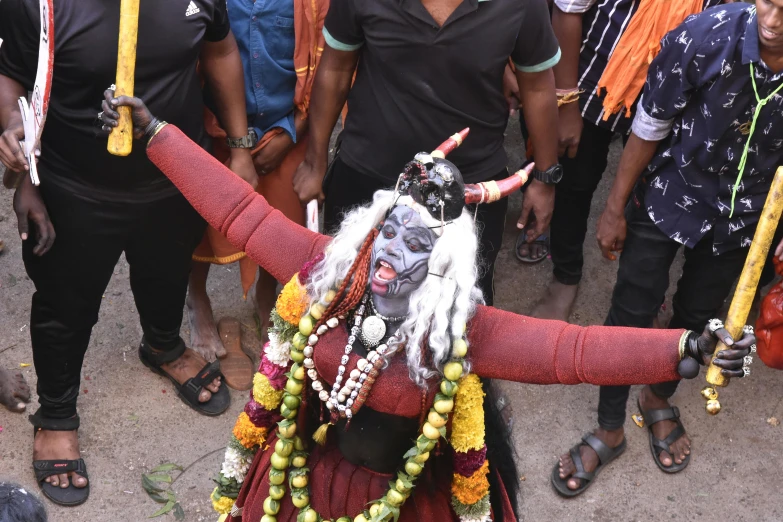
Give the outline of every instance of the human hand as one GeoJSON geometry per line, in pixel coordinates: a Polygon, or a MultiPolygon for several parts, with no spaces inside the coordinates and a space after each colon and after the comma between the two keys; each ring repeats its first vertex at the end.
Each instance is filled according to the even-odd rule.
{"type": "Polygon", "coordinates": [[[607,207],[599,218],[597,226],[596,238],[603,257],[613,261],[617,259],[617,254],[622,251],[627,231],[627,224],[625,218],[624,213],[615,211],[607,207]]]}
{"type": "Polygon", "coordinates": [[[258,184],[258,177],[254,163],[249,149],[241,148],[232,148],[228,166],[232,172],[248,183],[255,189],[258,184]]]}
{"type": "Polygon", "coordinates": [[[721,369],[721,375],[728,378],[735,377],[744,377],[746,373],[745,369],[752,361],[751,353],[755,351],[756,339],[752,326],[745,326],[740,339],[736,342],[718,319],[713,319],[707,325],[702,334],[697,337],[694,333],[689,339],[688,348],[688,354],[702,364],[707,365],[711,362],[721,369]],[[718,352],[712,360],[712,356],[719,341],[727,347],[718,352]]]}
{"type": "Polygon", "coordinates": [[[578,103],[570,103],[560,106],[558,124],[559,136],[558,157],[565,157],[574,158],[577,152],[583,127],[583,121],[578,103]]]}
{"type": "Polygon", "coordinates": [[[102,129],[107,135],[113,128],[118,126],[119,115],[117,108],[123,106],[127,106],[131,108],[131,115],[133,123],[133,134],[135,139],[141,139],[153,121],[157,121],[152,115],[142,100],[138,98],[123,96],[115,98],[113,89],[108,89],[104,91],[104,99],[101,105],[102,110],[99,116],[103,123],[102,129]]]}
{"type": "Polygon", "coordinates": [[[257,170],[260,175],[264,175],[272,172],[278,168],[288,153],[293,148],[294,143],[291,137],[287,132],[283,131],[272,138],[259,152],[254,158],[254,163],[257,170]]]}
{"type": "Polygon", "coordinates": [[[302,205],[307,205],[312,199],[317,199],[319,203],[323,201],[325,197],[322,190],[322,184],[327,168],[325,163],[315,163],[305,158],[296,171],[293,178],[293,187],[299,198],[302,205]]]}
{"type": "Polygon", "coordinates": [[[36,228],[37,242],[33,250],[34,255],[41,256],[50,250],[55,239],[55,231],[48,215],[47,210],[38,190],[33,184],[29,176],[24,176],[14,195],[13,207],[17,217],[19,235],[23,241],[28,240],[31,222],[36,228]]]}
{"type": "Polygon", "coordinates": [[[18,118],[13,118],[13,122],[5,130],[0,137],[0,161],[7,169],[16,173],[21,173],[29,170],[29,165],[21,143],[24,139],[25,135],[21,116],[18,118]]]}
{"type": "Polygon", "coordinates": [[[781,240],[781,241],[777,246],[774,252],[774,257],[776,257],[779,261],[783,261],[783,240],[781,240]]]}
{"type": "Polygon", "coordinates": [[[528,227],[526,240],[529,244],[534,241],[548,229],[551,220],[554,204],[555,186],[534,179],[525,190],[521,214],[516,227],[521,230],[525,228],[531,221],[531,211],[536,218],[531,222],[535,225],[529,228],[528,227]]]}

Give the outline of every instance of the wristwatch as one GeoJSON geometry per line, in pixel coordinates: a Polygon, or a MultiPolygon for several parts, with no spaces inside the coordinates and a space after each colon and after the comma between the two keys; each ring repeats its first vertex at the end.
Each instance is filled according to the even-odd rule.
{"type": "Polygon", "coordinates": [[[240,138],[235,138],[227,137],[226,140],[229,148],[253,148],[256,144],[258,140],[257,134],[254,129],[250,128],[247,135],[240,138]]]}
{"type": "Polygon", "coordinates": [[[562,165],[558,163],[554,165],[545,171],[541,171],[534,168],[533,173],[533,178],[546,184],[556,184],[562,179],[563,175],[563,169],[562,165]]]}

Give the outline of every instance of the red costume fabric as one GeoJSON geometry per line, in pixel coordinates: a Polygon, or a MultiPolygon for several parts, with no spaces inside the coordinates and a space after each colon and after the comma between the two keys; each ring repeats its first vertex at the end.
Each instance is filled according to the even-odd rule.
{"type": "MultiPolygon", "coordinates": [[[[756,332],[758,347],[758,355],[767,366],[783,370],[783,280],[775,285],[763,299],[761,307],[761,312],[756,324],[756,332]]],[[[783,263],[775,257],[774,262],[777,275],[783,275],[783,263]]]]}
{"type": "MultiPolygon", "coordinates": [[[[534,384],[571,384],[622,385],[658,383],[679,379],[677,368],[679,360],[678,345],[683,330],[634,329],[602,326],[582,327],[561,322],[530,318],[480,305],[468,326],[472,372],[482,377],[534,384]]],[[[169,178],[207,221],[280,281],[288,281],[305,262],[324,250],[331,238],[310,231],[289,221],[223,165],[193,143],[173,125],[166,125],[151,141],[147,150],[149,158],[169,178]]],[[[354,516],[370,502],[383,496],[392,477],[351,464],[344,459],[334,443],[314,450],[308,462],[311,472],[311,505],[324,517],[354,516]]],[[[436,383],[432,384],[429,400],[423,406],[421,389],[409,379],[406,362],[397,356],[378,378],[364,406],[383,413],[417,419],[431,403],[436,383]]],[[[444,472],[442,459],[435,459],[402,511],[400,522],[427,521],[457,519],[450,507],[450,472],[444,472]]],[[[262,503],[267,494],[270,451],[258,453],[244,484],[236,505],[245,509],[243,520],[259,520],[263,514],[262,503]]],[[[327,383],[333,383],[348,335],[346,329],[334,329],[322,336],[314,358],[317,371],[327,383]]],[[[277,517],[280,522],[294,522],[297,511],[287,496],[277,517]]],[[[506,501],[507,520],[512,520],[511,506],[506,501]]],[[[351,355],[350,367],[355,366],[357,355],[351,355]]],[[[268,442],[274,447],[273,435],[268,442]]]]}

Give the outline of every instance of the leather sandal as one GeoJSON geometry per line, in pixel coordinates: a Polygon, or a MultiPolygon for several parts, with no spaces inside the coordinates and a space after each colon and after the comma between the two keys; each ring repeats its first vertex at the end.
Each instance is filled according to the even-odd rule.
{"type": "Polygon", "coordinates": [[[618,457],[625,451],[627,445],[625,437],[617,448],[611,448],[593,434],[589,433],[582,437],[582,441],[571,448],[569,452],[576,469],[575,473],[564,479],[560,478],[560,467],[559,460],[555,465],[551,477],[551,483],[557,493],[564,497],[570,498],[580,495],[589,488],[602,469],[618,457]],[[599,464],[593,472],[585,471],[581,456],[580,448],[585,445],[591,447],[599,457],[599,464]],[[570,489],[566,483],[572,478],[581,479],[581,486],[575,490],[570,489]]]}
{"type": "Polygon", "coordinates": [[[142,340],[138,353],[140,359],[143,364],[155,373],[169,379],[176,389],[181,400],[190,407],[199,413],[208,416],[217,416],[225,412],[230,406],[230,395],[226,383],[222,382],[217,392],[211,392],[211,398],[206,402],[199,402],[199,396],[204,387],[217,377],[222,377],[220,370],[220,363],[216,361],[207,364],[193,377],[181,384],[171,375],[162,369],[161,365],[174,360],[184,353],[184,347],[173,352],[177,354],[174,358],[168,351],[161,354],[153,352],[145,340],[142,340]]]}
{"type": "Polygon", "coordinates": [[[648,433],[650,448],[653,458],[658,467],[663,471],[671,474],[680,472],[687,467],[690,461],[690,455],[686,455],[682,463],[678,464],[674,461],[674,457],[672,454],[672,465],[667,467],[660,460],[660,453],[664,451],[671,454],[670,446],[680,438],[685,435],[686,432],[680,420],[680,415],[679,410],[676,406],[660,409],[642,410],[639,400],[637,402],[640,412],[644,420],[644,425],[648,429],[648,433]],[[671,420],[675,422],[676,426],[666,438],[661,440],[654,436],[652,428],[653,424],[666,420],[671,420]]]}
{"type": "MultiPolygon", "coordinates": [[[[82,504],[88,499],[90,492],[90,485],[85,462],[82,458],[74,460],[59,459],[55,460],[34,460],[32,464],[36,480],[44,496],[54,503],[59,505],[72,507],[82,504]],[[88,481],[86,486],[82,488],[75,487],[71,479],[67,488],[53,485],[45,481],[47,477],[72,472],[84,478],[88,481]]],[[[69,419],[54,419],[43,417],[37,411],[34,415],[30,415],[29,419],[34,428],[34,434],[41,430],[60,431],[73,431],[78,430],[80,423],[78,415],[69,419]]]]}

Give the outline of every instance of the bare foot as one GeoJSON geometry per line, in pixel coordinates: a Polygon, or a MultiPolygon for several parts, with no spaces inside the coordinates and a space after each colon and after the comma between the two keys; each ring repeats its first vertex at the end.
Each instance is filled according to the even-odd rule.
{"type": "MultiPolygon", "coordinates": [[[[66,431],[38,430],[35,435],[34,442],[33,460],[78,460],[80,456],[78,437],[76,431],[66,431]]],[[[71,482],[78,488],[84,488],[88,483],[87,479],[73,472],[49,476],[44,480],[52,485],[67,488],[71,482]]]]}
{"type": "Polygon", "coordinates": [[[536,260],[544,258],[550,253],[547,245],[540,243],[530,243],[524,242],[519,245],[518,252],[521,257],[529,259],[536,259],[536,260]]]}
{"type": "MultiPolygon", "coordinates": [[[[660,462],[666,467],[672,466],[673,463],[680,464],[685,460],[686,456],[690,454],[691,444],[689,437],[685,434],[669,446],[670,452],[661,451],[659,458],[660,462]]],[[[645,411],[653,409],[661,409],[670,407],[669,402],[656,396],[651,390],[649,386],[645,386],[642,390],[639,401],[641,408],[645,411]]],[[[654,436],[660,440],[664,440],[674,430],[677,425],[673,420],[663,420],[652,425],[652,431],[654,436]]]]}
{"type": "MultiPolygon", "coordinates": [[[[613,449],[619,446],[624,439],[624,429],[610,431],[598,428],[594,431],[594,435],[608,446],[613,449]]],[[[590,446],[583,444],[580,448],[580,454],[585,472],[593,472],[600,463],[598,456],[590,446]]],[[[566,479],[577,471],[569,452],[560,457],[559,472],[560,479],[566,479]]],[[[567,487],[572,490],[575,490],[582,486],[582,480],[577,478],[570,478],[567,482],[567,487]]]]}
{"type": "Polygon", "coordinates": [[[537,303],[531,315],[538,318],[545,319],[551,319],[567,321],[570,315],[578,290],[578,285],[565,285],[553,278],[548,287],[545,296],[537,303]]]}
{"type": "Polygon", "coordinates": [[[23,412],[26,408],[26,403],[30,402],[30,390],[22,374],[18,372],[13,374],[3,369],[0,369],[0,404],[4,405],[7,409],[13,412],[23,412]]]}
{"type": "Polygon", "coordinates": [[[195,291],[191,284],[186,301],[190,331],[190,348],[211,362],[226,354],[225,349],[219,336],[210,301],[206,292],[195,291]]]}
{"type": "MultiPolygon", "coordinates": [[[[162,364],[161,368],[175,379],[180,385],[187,381],[187,380],[196,376],[206,364],[207,362],[200,354],[190,349],[186,349],[182,356],[170,363],[162,364]]],[[[199,402],[208,402],[212,396],[211,392],[218,392],[221,382],[221,378],[217,377],[200,392],[199,397],[199,402]]]]}

